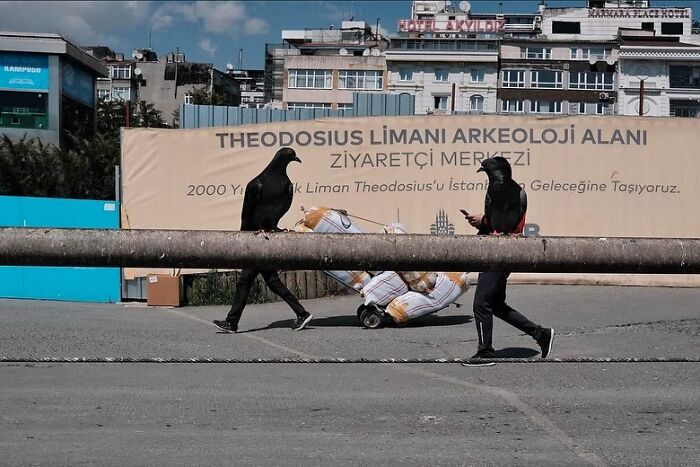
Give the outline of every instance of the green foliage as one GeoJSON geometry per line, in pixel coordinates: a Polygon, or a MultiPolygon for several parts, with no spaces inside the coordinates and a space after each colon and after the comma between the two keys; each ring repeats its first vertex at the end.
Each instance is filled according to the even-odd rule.
{"type": "MultiPolygon", "coordinates": [[[[191,306],[212,305],[231,305],[235,291],[235,287],[239,273],[237,272],[224,272],[210,271],[205,274],[192,275],[186,276],[186,282],[185,286],[186,290],[187,304],[191,306]]],[[[255,283],[250,292],[248,303],[266,303],[270,301],[267,294],[266,287],[260,276],[258,276],[255,283]]]]}
{"type": "Polygon", "coordinates": [[[128,113],[131,126],[146,127],[165,127],[160,111],[156,110],[152,103],[141,102],[127,113],[125,101],[108,101],[100,100],[97,109],[97,131],[94,137],[88,138],[73,134],[66,133],[63,148],[43,144],[40,140],[23,137],[18,141],[13,141],[4,134],[0,140],[0,195],[75,198],[100,199],[115,199],[115,167],[120,162],[120,128],[125,126],[128,113]]]}
{"type": "Polygon", "coordinates": [[[203,86],[200,88],[195,88],[188,93],[192,96],[192,103],[199,105],[232,105],[233,103],[226,94],[216,90],[211,94],[207,86],[203,86]]]}

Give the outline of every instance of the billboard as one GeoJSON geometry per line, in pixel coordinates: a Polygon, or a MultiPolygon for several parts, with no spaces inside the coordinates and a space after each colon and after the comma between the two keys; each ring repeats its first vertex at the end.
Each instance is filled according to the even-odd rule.
{"type": "Polygon", "coordinates": [[[94,97],[94,79],[92,75],[84,70],[68,61],[63,60],[61,65],[62,73],[62,89],[64,94],[90,107],[94,107],[95,100],[94,97]]]}
{"type": "Polygon", "coordinates": [[[48,59],[48,55],[16,53],[0,53],[0,89],[13,90],[36,91],[49,91],[49,80],[48,59]]]}
{"type": "MultiPolygon", "coordinates": [[[[700,217],[693,215],[700,192],[697,156],[691,148],[700,147],[700,134],[693,119],[614,117],[413,116],[328,119],[188,130],[126,129],[123,134],[122,155],[123,192],[122,226],[126,228],[238,230],[245,184],[260,172],[281,146],[293,147],[304,163],[289,165],[288,173],[295,184],[295,197],[290,211],[279,224],[290,229],[301,217],[300,208],[315,206],[342,208],[355,216],[380,223],[401,222],[413,233],[474,234],[458,209],[482,213],[487,183],[486,175],[476,172],[483,159],[500,155],[510,160],[514,179],[523,185],[530,200],[525,234],[548,236],[658,237],[700,237],[700,217]]],[[[380,227],[358,220],[369,231],[380,231],[380,227]]]]}

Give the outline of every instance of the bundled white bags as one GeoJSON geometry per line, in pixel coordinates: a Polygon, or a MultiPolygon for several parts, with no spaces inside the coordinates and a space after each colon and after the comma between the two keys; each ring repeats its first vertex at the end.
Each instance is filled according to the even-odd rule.
{"type": "MultiPolygon", "coordinates": [[[[455,302],[457,298],[468,290],[470,282],[467,272],[403,272],[385,271],[373,276],[365,271],[324,271],[329,275],[344,284],[360,292],[366,306],[374,304],[384,308],[396,323],[402,323],[437,311],[455,302]]],[[[304,219],[297,224],[296,231],[312,231],[322,233],[362,233],[366,231],[352,223],[348,216],[341,212],[332,209],[320,207],[313,207],[304,211],[304,219]]],[[[408,230],[402,224],[390,224],[384,227],[385,233],[406,234],[408,230]]]]}

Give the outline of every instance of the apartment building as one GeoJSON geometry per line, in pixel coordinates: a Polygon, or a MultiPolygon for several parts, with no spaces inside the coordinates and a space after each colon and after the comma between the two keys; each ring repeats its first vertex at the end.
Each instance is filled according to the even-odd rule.
{"type": "Polygon", "coordinates": [[[618,44],[614,41],[570,41],[562,42],[540,36],[532,39],[504,39],[501,43],[501,56],[498,95],[498,112],[509,114],[585,114],[610,115],[614,113],[614,105],[617,100],[616,76],[618,59],[618,44]]]}
{"type": "Polygon", "coordinates": [[[340,29],[288,30],[282,32],[283,44],[266,46],[266,63],[265,98],[270,106],[287,109],[310,108],[352,109],[353,92],[383,92],[387,91],[386,76],[386,59],[383,52],[389,42],[377,34],[367,23],[360,21],[343,21],[340,29]]]}
{"type": "Polygon", "coordinates": [[[700,118],[700,46],[681,42],[678,37],[622,35],[620,46],[619,95],[618,114],[625,115],[686,117],[700,118]]]}
{"type": "Polygon", "coordinates": [[[158,54],[150,49],[135,49],[129,58],[106,47],[92,46],[83,48],[104,64],[109,70],[108,76],[100,79],[97,84],[97,98],[129,101],[133,104],[143,101],[153,104],[155,109],[159,110],[164,121],[170,126],[178,126],[178,110],[182,104],[192,103],[192,92],[196,89],[204,89],[223,97],[225,104],[235,106],[241,103],[240,83],[230,74],[219,70],[210,63],[188,62],[184,54],[178,51],[166,54],[165,59],[159,59],[158,54]]]}

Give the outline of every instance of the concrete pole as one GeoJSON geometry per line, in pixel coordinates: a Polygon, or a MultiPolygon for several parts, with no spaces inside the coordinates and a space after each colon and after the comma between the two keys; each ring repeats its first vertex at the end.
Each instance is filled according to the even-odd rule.
{"type": "Polygon", "coordinates": [[[212,268],[307,269],[331,270],[336,269],[362,270],[437,271],[497,271],[563,273],[700,273],[700,239],[591,238],[561,237],[434,236],[428,235],[278,233],[257,236],[250,232],[225,231],[60,229],[0,228],[0,265],[12,265],[212,268]]]}

